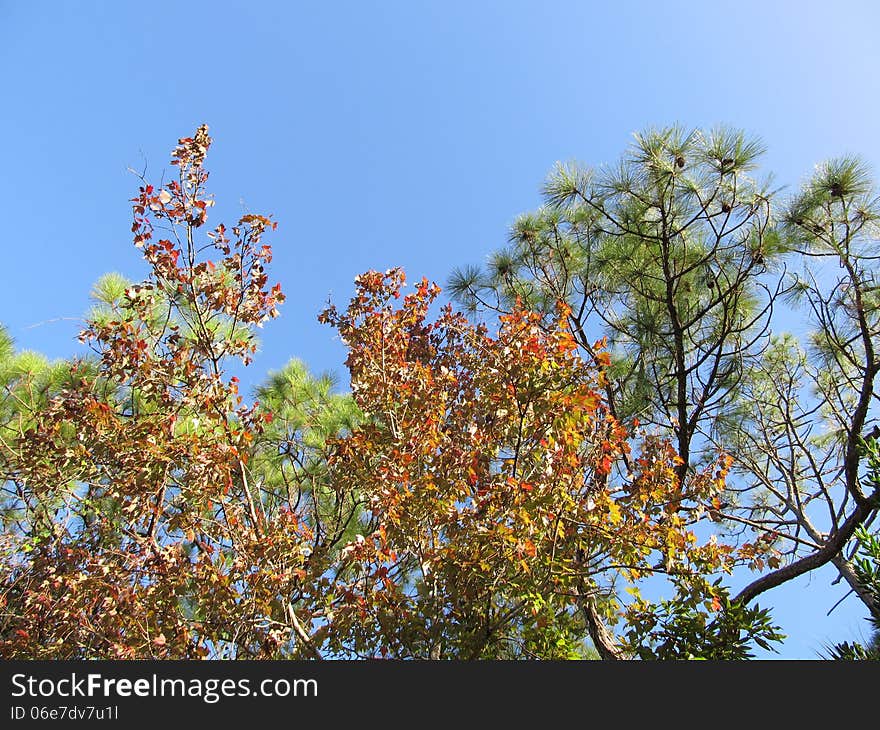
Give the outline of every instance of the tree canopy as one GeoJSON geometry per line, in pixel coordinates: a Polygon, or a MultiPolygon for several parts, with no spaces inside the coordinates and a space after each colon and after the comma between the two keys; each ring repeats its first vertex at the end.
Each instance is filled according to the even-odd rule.
{"type": "MultiPolygon", "coordinates": [[[[0,329],[0,521],[0,652],[24,658],[588,658],[617,659],[746,658],[784,638],[758,597],[817,566],[832,563],[876,619],[876,540],[868,531],[879,507],[874,416],[878,306],[873,272],[878,206],[869,176],[856,159],[836,160],[821,167],[799,195],[785,202],[756,173],[762,145],[735,130],[650,130],[640,135],[617,167],[599,171],[560,165],[545,185],[545,206],[517,220],[507,249],[453,275],[449,288],[464,310],[442,300],[440,287],[423,278],[408,290],[402,269],[363,272],[346,307],[330,304],[318,318],[337,333],[348,351],[349,393],[340,392],[332,375],[315,376],[296,358],[243,393],[232,363],[252,363],[258,327],[278,315],[285,295],[269,278],[275,221],[255,213],[209,230],[206,157],[212,142],[204,125],[172,151],[177,178],[157,188],[144,179],[132,202],[134,242],[150,269],[140,283],[112,273],[98,281],[81,339],[91,354],[56,363],[23,351],[0,329]],[[815,328],[807,341],[777,330],[775,316],[782,305],[805,308],[815,328]],[[727,585],[734,570],[753,570],[756,578],[734,596],[727,585]]],[[[864,659],[870,649],[842,643],[835,653],[864,659]]]]}

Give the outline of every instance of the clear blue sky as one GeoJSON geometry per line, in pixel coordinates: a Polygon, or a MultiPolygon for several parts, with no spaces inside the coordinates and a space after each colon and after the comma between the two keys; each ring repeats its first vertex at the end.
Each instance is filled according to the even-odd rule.
{"type": "MultiPolygon", "coordinates": [[[[70,355],[90,286],[105,271],[116,270],[137,278],[144,269],[129,241],[130,206],[137,182],[126,167],[146,168],[158,181],[175,141],[206,121],[215,140],[208,164],[218,205],[211,220],[232,220],[245,208],[279,220],[272,273],[289,295],[281,318],[264,329],[265,347],[251,370],[254,381],[295,354],[314,368],[344,375],[342,346],[314,319],[329,295],[344,304],[357,272],[402,265],[413,280],[424,275],[443,283],[454,265],[478,262],[503,243],[514,216],[539,205],[538,188],[555,161],[614,162],[639,128],[678,122],[690,127],[727,123],[760,135],[769,147],[765,162],[780,184],[796,186],[822,158],[858,152],[880,171],[877,131],[880,93],[880,7],[871,2],[587,2],[583,1],[287,2],[65,2],[0,0],[0,65],[3,69],[0,123],[0,251],[3,255],[0,316],[20,345],[57,357],[70,355]]],[[[824,641],[853,638],[868,627],[852,598],[825,620],[824,615],[844,591],[823,572],[765,598],[790,635],[781,656],[814,658],[824,641]]]]}

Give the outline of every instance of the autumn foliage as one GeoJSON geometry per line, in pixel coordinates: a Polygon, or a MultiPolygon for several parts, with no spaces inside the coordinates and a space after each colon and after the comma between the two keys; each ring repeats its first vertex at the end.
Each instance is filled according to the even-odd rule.
{"type": "MultiPolygon", "coordinates": [[[[344,312],[331,306],[320,316],[346,343],[354,417],[343,417],[319,397],[307,408],[278,382],[260,403],[246,403],[227,367],[231,357],[249,363],[256,347],[254,328],[276,316],[284,294],[266,277],[272,251],[262,238],[276,226],[268,217],[246,214],[229,231],[221,225],[200,238],[213,200],[205,194],[204,160],[211,141],[204,126],[172,153],[179,178],[159,190],[145,183],[133,201],[134,239],[152,273],[91,319],[81,335],[96,355],[74,366],[68,382],[39,405],[23,405],[4,423],[0,459],[6,483],[0,563],[0,653],[6,657],[59,658],[237,657],[558,658],[585,656],[591,644],[605,657],[650,656],[655,629],[686,616],[697,635],[731,607],[717,576],[739,564],[774,558],[769,540],[726,546],[698,527],[712,516],[731,461],[725,454],[682,482],[678,458],[668,440],[627,431],[612,417],[605,400],[605,355],[582,361],[563,303],[551,319],[518,307],[492,325],[476,324],[438,301],[439,289],[424,279],[407,294],[402,271],[368,272],[356,278],[356,293],[344,312]],[[638,587],[646,580],[671,590],[675,604],[642,599],[638,587]]],[[[772,634],[747,615],[732,633],[772,634]]]]}
{"type": "MultiPolygon", "coordinates": [[[[262,216],[245,215],[229,234],[221,224],[207,236],[219,260],[204,259],[194,234],[206,221],[204,158],[211,141],[204,126],[191,138],[182,139],[172,155],[180,177],[159,191],[146,183],[133,201],[133,238],[153,270],[148,281],[128,288],[106,313],[88,323],[80,338],[93,346],[98,359],[38,413],[20,415],[33,421],[5,446],[8,479],[16,491],[7,509],[8,524],[3,565],[4,595],[3,654],[34,657],[200,657],[228,638],[248,652],[258,652],[270,629],[260,624],[261,609],[240,604],[243,594],[256,603],[263,601],[268,579],[253,579],[253,564],[273,559],[262,539],[268,527],[247,477],[248,452],[264,416],[242,402],[235,379],[223,376],[222,361],[232,355],[247,361],[255,350],[252,328],[277,314],[276,305],[284,299],[279,286],[267,291],[264,267],[272,255],[260,238],[275,225],[262,216]],[[155,241],[154,230],[160,227],[172,236],[155,241]]],[[[284,521],[273,525],[276,540],[283,540],[284,521]]],[[[283,560],[297,560],[292,551],[283,560]]]]}
{"type": "Polygon", "coordinates": [[[728,457],[681,485],[676,475],[677,455],[666,440],[645,437],[634,454],[629,435],[610,414],[603,399],[604,369],[582,361],[568,327],[564,304],[550,326],[539,315],[519,308],[501,318],[495,335],[445,306],[434,322],[427,317],[440,290],[423,279],[408,296],[401,297],[404,275],[397,270],[358,277],[358,292],[343,315],[331,308],[322,314],[347,344],[353,396],[366,421],[340,443],[331,463],[335,474],[360,492],[370,515],[370,534],[350,548],[360,563],[357,580],[347,587],[347,596],[361,606],[353,651],[374,644],[383,635],[382,655],[481,657],[513,656],[576,657],[592,619],[617,617],[612,588],[630,586],[659,573],[671,578],[692,605],[719,606],[720,591],[705,578],[745,558],[735,550],[712,539],[701,545],[692,527],[723,487],[728,457]]]}

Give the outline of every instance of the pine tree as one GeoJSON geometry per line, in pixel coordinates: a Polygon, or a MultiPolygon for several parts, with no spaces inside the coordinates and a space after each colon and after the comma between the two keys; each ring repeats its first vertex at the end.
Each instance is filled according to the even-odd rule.
{"type": "MultiPolygon", "coordinates": [[[[611,354],[606,391],[611,410],[625,425],[671,436],[682,460],[677,470],[682,481],[720,451],[734,459],[727,495],[705,506],[724,528],[771,552],[756,556],[754,568],[769,571],[745,587],[734,599],[744,605],[771,588],[831,561],[870,609],[874,600],[860,585],[850,559],[854,529],[871,520],[878,510],[877,487],[865,484],[858,454],[860,440],[875,424],[876,375],[880,366],[876,351],[880,320],[875,279],[878,201],[865,166],[853,157],[822,164],[801,192],[786,202],[757,172],[763,145],[737,129],[690,130],[675,127],[641,132],[617,165],[595,170],[574,164],[558,165],[544,186],[544,206],[514,222],[506,248],[492,255],[484,268],[471,266],[455,271],[449,283],[456,297],[476,314],[510,309],[518,299],[547,312],[558,299],[569,303],[571,328],[588,358],[607,342],[611,354]],[[786,305],[812,322],[814,330],[805,343],[779,331],[775,316],[786,305]]],[[[618,466],[624,475],[629,466],[624,458],[618,466]]]]}

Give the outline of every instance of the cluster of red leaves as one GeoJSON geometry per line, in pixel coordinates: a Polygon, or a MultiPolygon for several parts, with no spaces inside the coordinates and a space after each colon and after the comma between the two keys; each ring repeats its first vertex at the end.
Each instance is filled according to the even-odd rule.
{"type": "Polygon", "coordinates": [[[252,443],[265,419],[238,395],[237,380],[223,375],[223,359],[231,354],[248,361],[255,348],[253,327],[276,315],[283,297],[279,285],[269,289],[264,268],[272,253],[260,237],[275,225],[263,216],[245,215],[228,237],[222,224],[211,235],[208,247],[220,251],[219,261],[203,259],[194,238],[212,202],[202,195],[207,173],[202,167],[211,140],[202,126],[194,137],[181,139],[172,159],[180,177],[159,191],[145,184],[133,201],[134,239],[153,271],[147,280],[129,288],[108,314],[91,321],[81,336],[99,355],[96,374],[86,368],[33,419],[3,456],[13,469],[6,477],[17,493],[15,529],[3,545],[0,638],[0,654],[25,657],[202,657],[233,645],[238,656],[269,656],[281,642],[273,615],[284,621],[285,607],[273,609],[279,596],[290,595],[304,559],[301,548],[310,539],[309,529],[289,513],[268,516],[248,478],[247,462],[252,443]],[[170,231],[171,238],[153,242],[153,230],[170,231]]]}
{"type": "Polygon", "coordinates": [[[369,272],[357,278],[358,291],[344,314],[331,307],[321,315],[347,343],[353,395],[366,418],[362,426],[340,442],[332,464],[334,476],[361,495],[373,518],[363,537],[346,548],[350,579],[337,585],[340,596],[330,635],[334,650],[363,653],[379,645],[380,654],[392,656],[497,656],[499,643],[521,640],[530,623],[562,620],[603,581],[622,577],[630,582],[658,572],[699,577],[732,565],[734,549],[711,541],[701,545],[691,527],[696,509],[722,487],[726,461],[682,486],[675,474],[678,457],[668,442],[647,438],[639,456],[632,460],[626,430],[609,414],[602,397],[603,373],[581,360],[562,310],[549,327],[538,315],[520,308],[503,317],[496,337],[445,306],[434,323],[427,316],[440,290],[423,280],[399,303],[404,274],[369,272]],[[615,477],[612,465],[631,459],[631,473],[615,477]],[[557,609],[535,615],[534,602],[557,609]]]}

